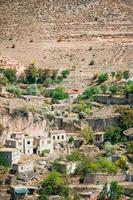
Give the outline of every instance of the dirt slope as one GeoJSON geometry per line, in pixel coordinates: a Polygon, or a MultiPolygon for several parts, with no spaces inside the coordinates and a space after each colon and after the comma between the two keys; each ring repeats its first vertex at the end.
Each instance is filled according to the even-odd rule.
{"type": "Polygon", "coordinates": [[[128,0],[58,0],[5,0],[7,1],[0,0],[0,53],[8,55],[27,65],[29,63],[35,60],[40,67],[72,68],[76,67],[75,71],[72,71],[69,78],[65,83],[69,86],[73,86],[77,87],[80,83],[82,87],[89,82],[89,78],[94,71],[121,69],[124,68],[131,68],[133,65],[133,8],[133,2],[128,0]],[[92,60],[94,61],[94,65],[89,65],[92,60]],[[15,45],[15,49],[11,48],[13,43],[15,45]],[[34,40],[31,44],[30,40],[34,40]]]}

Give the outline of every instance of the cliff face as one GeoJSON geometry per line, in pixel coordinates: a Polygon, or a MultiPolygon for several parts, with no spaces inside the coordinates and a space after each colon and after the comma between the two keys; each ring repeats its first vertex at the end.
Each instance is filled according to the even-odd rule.
{"type": "Polygon", "coordinates": [[[46,120],[41,117],[36,115],[37,116],[32,115],[32,113],[24,113],[24,111],[22,108],[18,110],[17,109],[18,114],[17,112],[16,114],[16,110],[8,111],[10,110],[6,108],[2,108],[1,110],[0,108],[0,123],[3,124],[4,128],[4,131],[0,139],[1,141],[1,142],[8,137],[10,137],[10,135],[14,133],[21,134],[25,134],[31,136],[37,136],[38,134],[43,135],[46,127],[46,120]],[[23,114],[22,112],[23,110],[23,114]]]}

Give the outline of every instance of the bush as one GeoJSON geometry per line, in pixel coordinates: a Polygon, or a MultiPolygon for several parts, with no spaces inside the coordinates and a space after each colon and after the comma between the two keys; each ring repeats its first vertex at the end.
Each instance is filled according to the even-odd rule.
{"type": "Polygon", "coordinates": [[[129,77],[129,71],[127,70],[128,71],[124,71],[123,74],[123,78],[127,80],[129,77]]]}
{"type": "Polygon", "coordinates": [[[133,94],[133,83],[131,83],[133,82],[129,83],[126,85],[125,92],[128,96],[128,94],[133,94]]]}
{"type": "Polygon", "coordinates": [[[85,105],[85,102],[81,100],[79,103],[80,104],[74,104],[72,107],[73,112],[78,112],[76,113],[82,112],[86,112],[84,113],[90,114],[91,110],[90,105],[89,107],[86,103],[85,105]]]}
{"type": "Polygon", "coordinates": [[[121,141],[121,129],[119,127],[111,126],[106,129],[104,137],[105,141],[108,141],[112,143],[110,144],[115,144],[121,141]]]}
{"type": "Polygon", "coordinates": [[[17,78],[16,77],[16,71],[13,69],[6,69],[4,72],[5,77],[7,78],[10,83],[15,83],[17,78]]]}
{"type": "Polygon", "coordinates": [[[36,67],[34,63],[32,63],[32,65],[31,63],[27,69],[26,69],[24,73],[25,81],[29,84],[33,84],[37,82],[38,76],[39,74],[37,73],[39,73],[37,68],[36,67]]]}
{"type": "Polygon", "coordinates": [[[105,82],[108,78],[108,74],[106,73],[101,73],[98,77],[98,82],[101,83],[105,82]]]}
{"type": "Polygon", "coordinates": [[[119,125],[123,132],[125,130],[133,127],[133,110],[131,109],[127,106],[118,106],[116,110],[116,113],[117,111],[120,115],[119,125]]]}
{"type": "Polygon", "coordinates": [[[37,94],[37,86],[35,85],[30,85],[27,89],[27,94],[30,95],[36,96],[37,94]]]}
{"type": "Polygon", "coordinates": [[[120,81],[123,77],[123,73],[120,71],[118,71],[115,76],[117,81],[120,81]]]}
{"type": "Polygon", "coordinates": [[[64,69],[61,73],[63,77],[64,78],[68,78],[66,77],[70,74],[70,70],[68,69],[64,69]]]}
{"type": "Polygon", "coordinates": [[[104,147],[105,152],[106,156],[110,156],[114,154],[117,150],[117,145],[113,145],[109,142],[105,142],[104,147]]]}
{"type": "Polygon", "coordinates": [[[100,85],[101,92],[104,94],[107,92],[107,86],[105,84],[101,84],[103,85],[100,85]]]}
{"type": "Polygon", "coordinates": [[[96,94],[102,93],[101,92],[101,91],[100,87],[91,87],[87,88],[83,94],[83,98],[86,99],[90,99],[91,98],[96,94]]]}
{"type": "Polygon", "coordinates": [[[57,195],[62,196],[66,198],[68,198],[70,193],[70,191],[66,184],[65,183],[65,182],[60,173],[56,171],[51,171],[53,172],[50,172],[46,179],[43,181],[42,185],[42,189],[40,194],[40,198],[43,199],[49,196],[53,195],[57,195]]]}
{"type": "Polygon", "coordinates": [[[129,145],[128,143],[127,149],[128,153],[132,154],[133,152],[133,143],[132,141],[129,145]]]}
{"type": "Polygon", "coordinates": [[[0,74],[0,85],[6,86],[9,82],[9,80],[8,80],[6,76],[5,78],[5,76],[0,74]]]}
{"type": "Polygon", "coordinates": [[[57,87],[56,89],[52,91],[52,96],[53,100],[62,100],[68,98],[68,96],[65,92],[65,89],[62,87],[57,87]]]}
{"type": "Polygon", "coordinates": [[[67,159],[70,161],[79,161],[83,159],[83,154],[77,149],[73,151],[67,156],[67,159]]]}
{"type": "Polygon", "coordinates": [[[115,94],[118,92],[118,86],[115,84],[111,85],[109,88],[109,90],[113,96],[115,94]]]}
{"type": "Polygon", "coordinates": [[[125,171],[127,171],[129,167],[128,168],[127,160],[126,156],[122,156],[117,162],[116,160],[116,165],[117,163],[118,167],[125,171]]]}
{"type": "Polygon", "coordinates": [[[94,137],[94,133],[91,127],[90,126],[86,126],[81,132],[82,137],[85,139],[87,145],[88,144],[92,144],[93,142],[94,137]]]}
{"type": "Polygon", "coordinates": [[[12,86],[7,90],[11,93],[15,95],[13,96],[20,97],[21,95],[21,91],[19,87],[15,86],[12,86]]]}

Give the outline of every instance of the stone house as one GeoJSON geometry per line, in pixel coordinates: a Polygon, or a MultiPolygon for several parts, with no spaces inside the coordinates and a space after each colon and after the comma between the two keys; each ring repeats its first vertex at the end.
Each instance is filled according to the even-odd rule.
{"type": "Polygon", "coordinates": [[[24,139],[24,154],[33,154],[33,137],[26,136],[24,139]]]}
{"type": "Polygon", "coordinates": [[[42,151],[44,150],[48,150],[50,154],[51,153],[53,152],[53,138],[47,137],[42,137],[44,136],[36,138],[34,140],[35,146],[34,151],[36,148],[36,152],[34,153],[41,154],[42,151]]]}
{"type": "Polygon", "coordinates": [[[50,137],[53,138],[53,143],[60,143],[68,141],[67,140],[67,136],[65,131],[63,130],[55,130],[50,132],[50,137]]]}
{"type": "Polygon", "coordinates": [[[5,159],[5,161],[6,159],[11,167],[13,164],[19,163],[18,162],[20,158],[20,151],[18,149],[14,148],[4,148],[0,149],[0,156],[4,157],[5,159]]]}
{"type": "Polygon", "coordinates": [[[75,162],[70,162],[64,161],[60,161],[54,165],[55,169],[56,167],[60,173],[67,174],[67,175],[74,174],[77,167],[77,164],[79,163],[75,162]]]}
{"type": "Polygon", "coordinates": [[[93,143],[96,144],[102,144],[104,141],[104,132],[96,132],[95,134],[93,143]]]}
{"type": "Polygon", "coordinates": [[[84,179],[84,183],[87,184],[103,185],[103,184],[107,183],[111,183],[112,181],[123,182],[126,180],[126,174],[116,174],[116,175],[104,173],[96,173],[92,174],[87,174],[84,179]]]}
{"type": "Polygon", "coordinates": [[[6,139],[5,144],[6,147],[9,148],[17,148],[20,152],[22,155],[24,153],[23,146],[23,138],[17,137],[19,138],[12,138],[6,139]]]}
{"type": "Polygon", "coordinates": [[[6,139],[5,144],[7,148],[17,148],[20,152],[22,154],[32,154],[33,152],[33,137],[25,136],[25,138],[23,134],[22,136],[12,138],[6,139]]]}

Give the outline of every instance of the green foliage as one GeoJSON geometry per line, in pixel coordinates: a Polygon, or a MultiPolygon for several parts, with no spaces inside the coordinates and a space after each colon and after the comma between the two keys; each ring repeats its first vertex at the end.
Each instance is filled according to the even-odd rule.
{"type": "Polygon", "coordinates": [[[133,83],[131,82],[127,84],[125,89],[125,93],[128,95],[129,94],[133,94],[133,83]]]}
{"type": "Polygon", "coordinates": [[[128,168],[127,157],[123,155],[116,163],[118,166],[120,168],[125,171],[127,171],[129,167],[128,168]]]}
{"type": "Polygon", "coordinates": [[[64,69],[61,73],[63,77],[64,78],[68,78],[66,77],[70,74],[70,70],[68,69],[64,69]]]}
{"type": "Polygon", "coordinates": [[[7,78],[10,83],[15,83],[17,78],[16,77],[16,71],[13,69],[6,69],[4,72],[5,77],[7,78]]]}
{"type": "Polygon", "coordinates": [[[55,100],[62,100],[68,98],[68,96],[65,92],[65,89],[62,87],[57,87],[56,89],[52,91],[52,98],[55,100]]]}
{"type": "Polygon", "coordinates": [[[49,153],[50,153],[50,150],[48,149],[44,149],[41,153],[42,156],[44,156],[49,153]]]}
{"type": "Polygon", "coordinates": [[[86,126],[81,132],[82,137],[85,139],[87,145],[88,144],[92,144],[93,142],[94,137],[94,133],[91,127],[90,126],[86,126]]]}
{"type": "Polygon", "coordinates": [[[32,84],[36,83],[36,82],[38,78],[39,73],[38,75],[38,69],[36,67],[34,63],[32,63],[32,65],[31,63],[27,69],[26,69],[24,73],[25,75],[25,79],[28,84],[32,84]]]}
{"type": "Polygon", "coordinates": [[[75,141],[74,140],[73,136],[71,136],[68,141],[69,144],[71,144],[75,141]]]}
{"type": "Polygon", "coordinates": [[[8,160],[4,157],[6,156],[0,155],[0,166],[7,168],[11,165],[9,163],[8,160]]]}
{"type": "Polygon", "coordinates": [[[107,183],[105,184],[102,190],[98,196],[98,200],[108,200],[106,199],[111,200],[120,200],[124,193],[124,191],[122,187],[123,186],[121,186],[116,182],[111,182],[110,187],[108,190],[107,183]]]}
{"type": "Polygon", "coordinates": [[[67,159],[70,161],[81,161],[79,160],[83,159],[83,154],[77,149],[73,150],[67,157],[67,159]]]}
{"type": "Polygon", "coordinates": [[[107,90],[107,86],[104,84],[102,84],[101,83],[100,88],[103,94],[105,94],[107,90]]]}
{"type": "Polygon", "coordinates": [[[9,82],[10,81],[6,78],[8,77],[6,77],[2,74],[0,74],[0,85],[6,86],[9,82]]]}
{"type": "Polygon", "coordinates": [[[104,147],[105,153],[107,156],[111,156],[112,155],[116,152],[117,148],[117,145],[113,145],[109,142],[105,142],[104,147]]]}
{"type": "Polygon", "coordinates": [[[74,104],[72,107],[73,112],[78,112],[76,113],[82,112],[86,112],[84,113],[90,114],[91,110],[90,106],[89,106],[86,104],[85,103],[82,99],[80,102],[79,100],[79,104],[74,104]]]}
{"type": "Polygon", "coordinates": [[[112,143],[110,144],[115,144],[121,141],[121,129],[119,127],[111,126],[106,129],[104,137],[105,141],[108,141],[112,143]]]}
{"type": "Polygon", "coordinates": [[[108,192],[107,182],[103,187],[103,188],[99,195],[98,196],[97,200],[107,200],[108,192]]]}
{"type": "Polygon", "coordinates": [[[118,169],[117,165],[113,162],[106,159],[100,159],[94,160],[91,159],[87,160],[83,160],[79,166],[78,167],[76,171],[79,174],[83,176],[85,176],[87,174],[98,173],[100,172],[112,174],[116,174],[118,170],[118,169]]]}
{"type": "Polygon", "coordinates": [[[130,142],[127,147],[127,149],[128,153],[132,154],[133,152],[133,142],[130,142]]]}
{"type": "Polygon", "coordinates": [[[116,112],[118,112],[121,116],[120,115],[119,125],[120,127],[123,131],[129,128],[132,128],[133,126],[133,109],[132,109],[127,106],[118,106],[116,110],[116,112]]]}
{"type": "Polygon", "coordinates": [[[11,93],[15,95],[13,96],[20,97],[21,96],[21,92],[20,88],[14,85],[15,86],[12,86],[7,90],[11,93]]]}
{"type": "Polygon", "coordinates": [[[117,84],[114,84],[109,87],[109,90],[113,96],[115,94],[118,92],[118,88],[119,89],[117,84]]]}
{"type": "Polygon", "coordinates": [[[100,87],[91,87],[87,88],[83,94],[83,98],[86,99],[90,99],[91,98],[96,94],[102,93],[101,92],[101,91],[100,87]]]}
{"type": "Polygon", "coordinates": [[[120,81],[123,77],[123,73],[120,71],[118,71],[115,76],[117,81],[120,81]]]}
{"type": "Polygon", "coordinates": [[[30,95],[36,96],[37,94],[37,86],[35,85],[30,85],[27,89],[27,94],[30,95]]]}
{"type": "Polygon", "coordinates": [[[79,193],[75,193],[74,198],[74,200],[81,200],[80,194],[79,193]]]}
{"type": "Polygon", "coordinates": [[[108,74],[106,73],[101,73],[98,77],[98,82],[101,83],[105,82],[108,78],[108,74]]]}
{"type": "Polygon", "coordinates": [[[129,71],[127,70],[128,71],[124,71],[123,74],[123,78],[127,80],[129,77],[129,71]]]}
{"type": "Polygon", "coordinates": [[[65,182],[60,173],[56,171],[51,171],[53,172],[50,172],[46,179],[43,181],[42,186],[42,190],[40,195],[42,200],[44,196],[45,198],[51,195],[57,195],[62,196],[67,198],[69,196],[70,192],[70,191],[66,184],[65,183],[65,182]]]}
{"type": "Polygon", "coordinates": [[[111,182],[109,191],[108,192],[109,200],[120,200],[120,199],[124,193],[124,191],[122,187],[123,186],[121,186],[116,182],[111,182]]]}

